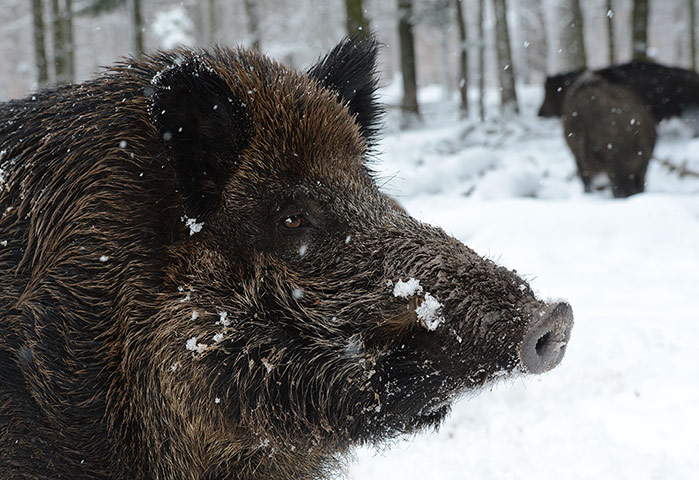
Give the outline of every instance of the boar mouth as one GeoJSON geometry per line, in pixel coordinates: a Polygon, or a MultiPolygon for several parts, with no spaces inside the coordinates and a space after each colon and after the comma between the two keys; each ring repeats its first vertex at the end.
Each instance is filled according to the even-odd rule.
{"type": "Polygon", "coordinates": [[[542,311],[539,318],[532,323],[525,334],[524,340],[520,348],[520,360],[526,372],[534,374],[539,374],[551,370],[559,364],[565,353],[573,325],[573,315],[571,306],[564,302],[559,302],[542,311]]]}

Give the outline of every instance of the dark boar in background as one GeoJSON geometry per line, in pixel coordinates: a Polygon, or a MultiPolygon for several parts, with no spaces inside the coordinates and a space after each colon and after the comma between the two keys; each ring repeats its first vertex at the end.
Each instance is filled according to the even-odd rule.
{"type": "MultiPolygon", "coordinates": [[[[699,109],[699,74],[693,71],[645,61],[633,61],[628,63],[616,65],[597,70],[595,73],[612,84],[624,87],[636,93],[645,108],[652,113],[656,122],[675,116],[684,116],[694,120],[699,109]]],[[[545,97],[539,111],[539,117],[560,117],[563,113],[563,101],[567,91],[584,72],[584,70],[573,71],[547,77],[545,84],[545,97]]]]}
{"type": "Polygon", "coordinates": [[[316,479],[332,473],[349,448],[440,424],[454,397],[508,374],[539,373],[554,367],[563,356],[573,320],[567,303],[542,303],[518,275],[483,258],[439,229],[414,220],[378,191],[367,162],[382,114],[375,97],[375,41],[360,42],[344,41],[306,73],[296,73],[261,55],[244,50],[178,51],[117,65],[92,81],[43,92],[0,107],[0,478],[141,479],[316,479]]]}
{"type": "Polygon", "coordinates": [[[647,111],[642,102],[633,91],[610,83],[596,74],[588,73],[580,76],[575,84],[568,89],[563,102],[562,108],[565,139],[575,157],[578,171],[586,192],[592,192],[597,176],[604,175],[608,176],[614,197],[626,197],[644,191],[646,171],[656,141],[656,123],[651,113],[647,111]]]}

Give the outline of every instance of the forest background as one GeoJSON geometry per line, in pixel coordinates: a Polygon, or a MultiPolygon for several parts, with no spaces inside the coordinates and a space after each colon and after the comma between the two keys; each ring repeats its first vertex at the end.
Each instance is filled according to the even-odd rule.
{"type": "Polygon", "coordinates": [[[384,85],[401,81],[403,96],[401,106],[407,120],[418,117],[417,88],[440,83],[445,98],[460,90],[462,113],[485,117],[519,109],[515,84],[542,84],[546,74],[586,67],[594,68],[646,57],[662,63],[696,69],[696,0],[649,1],[645,0],[181,0],[0,0],[0,45],[6,46],[0,60],[0,101],[18,97],[48,85],[82,81],[121,57],[179,46],[241,45],[258,49],[295,68],[305,68],[345,35],[374,33],[384,45],[380,68],[384,85]],[[492,112],[485,111],[483,91],[495,86],[500,93],[500,108],[492,112]]]}

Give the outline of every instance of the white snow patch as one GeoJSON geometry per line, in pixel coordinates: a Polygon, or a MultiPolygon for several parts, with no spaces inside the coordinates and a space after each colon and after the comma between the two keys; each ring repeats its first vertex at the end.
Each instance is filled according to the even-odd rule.
{"type": "Polygon", "coordinates": [[[106,255],[102,255],[99,259],[100,262],[106,262],[108,261],[110,257],[106,255]]]}
{"type": "Polygon", "coordinates": [[[268,359],[264,358],[260,360],[261,361],[265,367],[267,371],[267,372],[271,372],[273,370],[274,366],[268,359]]]}
{"type": "Polygon", "coordinates": [[[228,312],[224,311],[220,311],[219,313],[218,311],[219,319],[216,323],[221,325],[224,327],[228,327],[231,325],[231,321],[227,318],[228,316],[228,312]]]}
{"type": "Polygon", "coordinates": [[[196,351],[197,349],[197,337],[195,336],[190,338],[189,338],[186,343],[186,348],[189,350],[196,351]]]}
{"type": "Polygon", "coordinates": [[[430,293],[425,293],[422,303],[415,309],[418,319],[423,326],[432,332],[441,324],[444,319],[439,313],[443,305],[434,297],[430,293]]]}
{"type": "MultiPolygon", "coordinates": [[[[0,190],[1,192],[4,188],[5,183],[8,175],[9,175],[6,171],[7,165],[3,164],[0,164],[0,190]]],[[[7,151],[6,149],[2,149],[4,150],[0,150],[0,161],[2,161],[6,155],[7,151]]],[[[11,165],[8,166],[13,166],[13,162],[7,162],[11,165]]]]}
{"type": "MultiPolygon", "coordinates": [[[[435,330],[442,322],[443,318],[439,313],[443,305],[433,296],[429,293],[425,292],[421,303],[415,310],[420,324],[431,331],[435,330]]],[[[419,280],[411,277],[407,281],[399,280],[395,283],[393,290],[394,297],[406,298],[423,293],[423,288],[420,284],[419,280]]],[[[390,280],[387,285],[390,287],[390,280]]]]}
{"type": "Polygon", "coordinates": [[[304,293],[303,289],[299,288],[296,288],[292,290],[292,297],[297,300],[303,298],[304,294],[304,293]]]}
{"type": "Polygon", "coordinates": [[[190,338],[189,338],[186,343],[186,348],[191,351],[196,352],[201,354],[202,353],[208,348],[208,344],[198,343],[197,341],[198,337],[194,336],[190,338]]]}
{"type": "Polygon", "coordinates": [[[348,339],[344,349],[343,350],[343,355],[349,358],[353,358],[357,357],[362,354],[364,350],[364,346],[362,341],[359,335],[353,335],[348,339]]]}
{"type": "Polygon", "coordinates": [[[204,225],[204,222],[198,223],[197,223],[196,219],[190,218],[185,215],[186,216],[182,217],[182,221],[184,221],[186,226],[190,229],[190,236],[194,235],[195,233],[199,233],[204,225]]]}
{"type": "Polygon", "coordinates": [[[396,297],[401,297],[405,298],[421,293],[423,289],[418,279],[411,278],[406,281],[399,280],[395,283],[393,291],[393,295],[396,297]]]}

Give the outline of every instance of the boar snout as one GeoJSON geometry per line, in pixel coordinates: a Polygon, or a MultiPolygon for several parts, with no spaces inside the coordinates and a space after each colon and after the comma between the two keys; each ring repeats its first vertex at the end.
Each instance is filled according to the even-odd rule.
{"type": "Polygon", "coordinates": [[[552,305],[542,312],[541,316],[529,326],[520,350],[520,358],[523,366],[530,373],[537,374],[546,372],[559,364],[564,355],[573,324],[573,318],[572,309],[568,303],[560,302],[552,305]]]}

